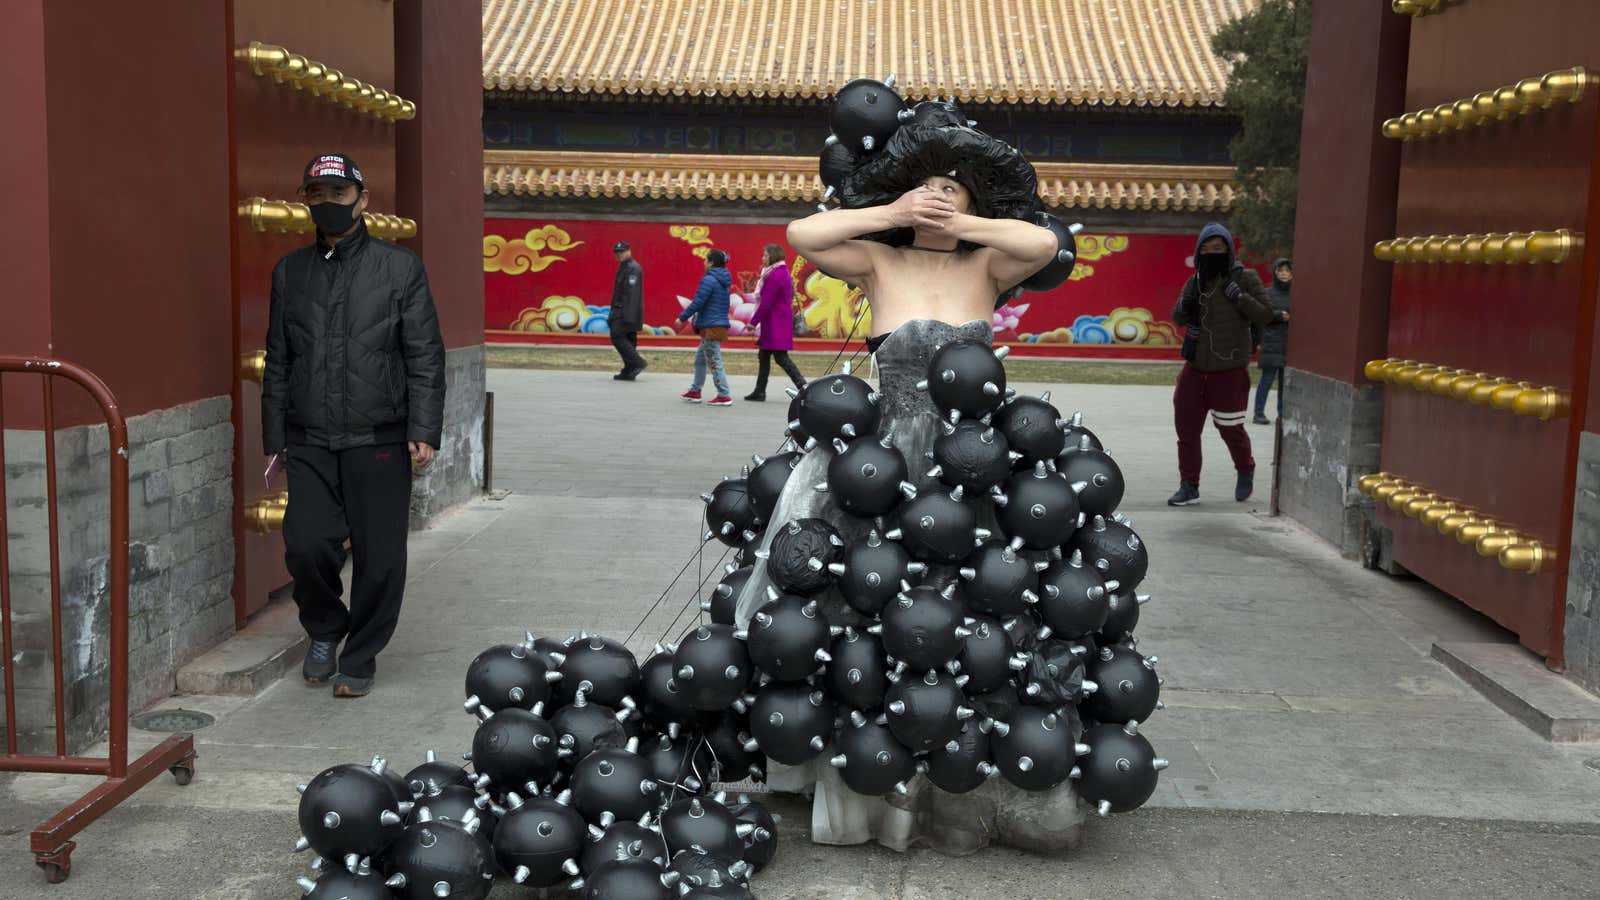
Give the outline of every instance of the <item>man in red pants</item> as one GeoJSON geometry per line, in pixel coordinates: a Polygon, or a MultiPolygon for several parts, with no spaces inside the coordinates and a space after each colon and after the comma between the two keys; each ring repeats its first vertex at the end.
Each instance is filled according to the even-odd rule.
{"type": "Polygon", "coordinates": [[[1173,322],[1186,329],[1182,352],[1185,361],[1173,396],[1181,484],[1167,503],[1174,507],[1198,503],[1202,456],[1200,439],[1208,412],[1227,446],[1238,474],[1234,499],[1243,502],[1252,495],[1255,464],[1245,426],[1251,384],[1247,368],[1253,351],[1252,325],[1264,325],[1274,317],[1259,275],[1237,262],[1232,235],[1220,224],[1210,223],[1200,233],[1195,258],[1196,273],[1186,281],[1173,312],[1173,322]]]}

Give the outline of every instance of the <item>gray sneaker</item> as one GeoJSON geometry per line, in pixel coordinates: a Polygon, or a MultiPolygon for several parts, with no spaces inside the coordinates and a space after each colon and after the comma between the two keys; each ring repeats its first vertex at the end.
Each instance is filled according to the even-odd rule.
{"type": "Polygon", "coordinates": [[[363,697],[372,691],[375,680],[375,676],[362,677],[352,676],[341,673],[333,677],[333,696],[337,698],[356,698],[363,697]]]}
{"type": "Polygon", "coordinates": [[[325,682],[335,674],[337,667],[335,659],[338,641],[324,641],[312,639],[305,656],[302,669],[303,677],[308,684],[316,685],[325,682]]]}
{"type": "Polygon", "coordinates": [[[1193,505],[1199,502],[1198,486],[1187,482],[1181,482],[1178,491],[1168,499],[1167,504],[1171,506],[1182,506],[1193,505]]]}

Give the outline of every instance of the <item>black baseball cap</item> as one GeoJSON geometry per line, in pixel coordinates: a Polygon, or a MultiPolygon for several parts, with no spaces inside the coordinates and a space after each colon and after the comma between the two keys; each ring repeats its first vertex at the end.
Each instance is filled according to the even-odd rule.
{"type": "Polygon", "coordinates": [[[614,253],[618,253],[630,250],[631,248],[627,242],[619,241],[614,244],[613,251],[614,253]]]}
{"type": "Polygon", "coordinates": [[[353,185],[364,190],[363,178],[354,160],[345,155],[336,153],[316,156],[306,165],[302,179],[301,190],[314,183],[325,183],[339,185],[353,185]]]}

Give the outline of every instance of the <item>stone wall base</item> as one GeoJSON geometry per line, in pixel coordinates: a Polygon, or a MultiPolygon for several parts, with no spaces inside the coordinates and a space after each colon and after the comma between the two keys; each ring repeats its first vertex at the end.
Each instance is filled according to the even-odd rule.
{"type": "Polygon", "coordinates": [[[1347,558],[1362,554],[1364,527],[1363,504],[1371,502],[1356,489],[1359,477],[1379,470],[1382,429],[1382,391],[1375,386],[1356,386],[1290,367],[1286,371],[1278,493],[1280,510],[1338,547],[1347,558]]]}

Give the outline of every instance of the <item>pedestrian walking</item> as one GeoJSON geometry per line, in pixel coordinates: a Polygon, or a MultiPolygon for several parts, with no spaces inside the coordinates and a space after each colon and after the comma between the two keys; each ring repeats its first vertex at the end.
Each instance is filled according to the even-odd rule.
{"type": "Polygon", "coordinates": [[[794,346],[793,278],[786,264],[783,247],[778,244],[767,244],[764,249],[763,266],[758,283],[758,306],[752,318],[752,325],[758,328],[758,374],[755,389],[744,399],[756,402],[764,401],[772,361],[776,361],[797,388],[804,388],[806,381],[788,353],[794,346]]]}
{"type": "Polygon", "coordinates": [[[612,343],[622,361],[622,370],[613,376],[615,380],[632,381],[649,365],[637,351],[637,335],[643,324],[642,268],[634,258],[629,243],[618,241],[613,249],[618,264],[607,321],[612,343]]]}
{"type": "Polygon", "coordinates": [[[1257,365],[1261,373],[1255,397],[1253,423],[1258,424],[1271,424],[1265,413],[1267,397],[1275,380],[1278,385],[1278,417],[1282,417],[1283,399],[1283,371],[1286,364],[1287,338],[1290,316],[1292,272],[1292,259],[1279,257],[1272,264],[1273,283],[1265,292],[1272,311],[1272,318],[1264,327],[1257,365]]]}
{"type": "Polygon", "coordinates": [[[370,199],[355,161],[339,153],[316,156],[305,168],[300,190],[316,226],[315,242],[283,256],[272,272],[265,370],[261,395],[264,452],[287,469],[288,504],[283,529],[285,556],[302,625],[311,640],[301,669],[308,684],[332,683],[335,697],[361,697],[373,688],[377,657],[391,638],[399,618],[406,577],[408,519],[413,469],[427,469],[440,445],[445,391],[444,347],[423,264],[411,250],[370,237],[361,216],[370,199]],[[345,540],[349,540],[354,569],[348,609],[341,600],[345,540]]]}
{"type": "Polygon", "coordinates": [[[1259,275],[1237,262],[1232,235],[1219,223],[1205,225],[1196,244],[1195,273],[1186,281],[1173,311],[1173,322],[1186,330],[1181,352],[1185,363],[1179,374],[1174,395],[1174,412],[1181,486],[1167,502],[1174,507],[1198,503],[1202,456],[1200,439],[1208,412],[1227,446],[1237,473],[1235,500],[1243,502],[1253,494],[1254,461],[1245,422],[1250,390],[1248,368],[1254,345],[1251,325],[1265,325],[1273,316],[1259,275]]]}
{"type": "Polygon", "coordinates": [[[705,257],[705,272],[693,300],[678,317],[678,322],[687,323],[692,319],[700,341],[694,357],[694,376],[690,388],[680,396],[683,401],[701,403],[706,371],[710,370],[718,395],[707,404],[713,407],[730,407],[733,402],[721,355],[721,344],[728,336],[731,275],[727,268],[728,256],[723,250],[712,248],[705,257]]]}

